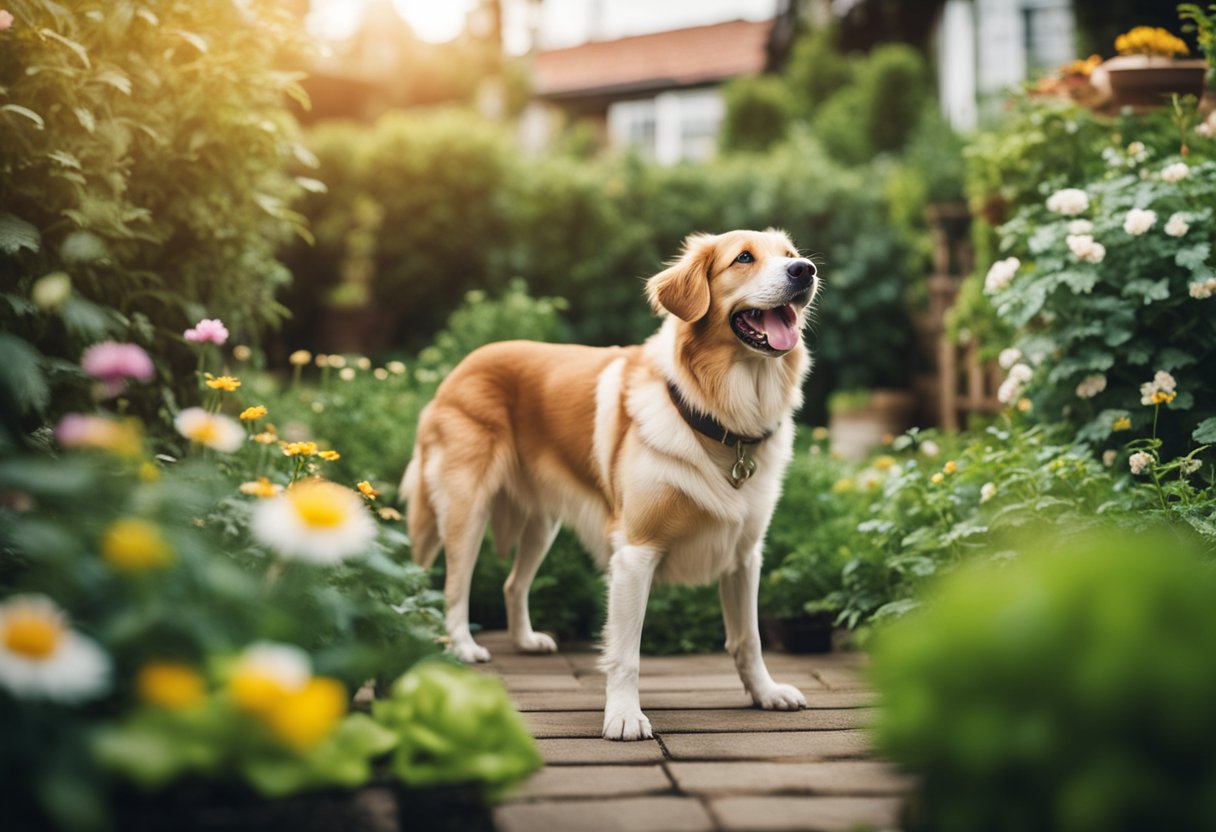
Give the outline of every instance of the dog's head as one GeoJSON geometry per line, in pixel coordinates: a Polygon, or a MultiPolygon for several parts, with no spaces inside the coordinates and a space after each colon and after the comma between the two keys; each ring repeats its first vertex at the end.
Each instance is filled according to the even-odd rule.
{"type": "Polygon", "coordinates": [[[671,266],[648,280],[647,294],[656,312],[664,310],[718,340],[732,339],[741,350],[768,357],[780,357],[801,346],[801,330],[819,286],[815,265],[800,255],[786,233],[771,228],[765,231],[733,231],[718,235],[694,234],[686,238],[683,253],[671,266]]]}

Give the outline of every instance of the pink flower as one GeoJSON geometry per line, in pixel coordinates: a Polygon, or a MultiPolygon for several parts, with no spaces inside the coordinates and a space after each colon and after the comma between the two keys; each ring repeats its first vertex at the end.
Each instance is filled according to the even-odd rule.
{"type": "Polygon", "coordinates": [[[183,335],[187,341],[198,343],[205,343],[210,342],[219,345],[223,345],[229,337],[229,332],[220,319],[202,319],[192,328],[186,330],[183,335]]]}
{"type": "Polygon", "coordinates": [[[0,32],[5,31],[11,28],[14,22],[14,18],[12,14],[6,10],[0,9],[0,32]]]}
{"type": "Polygon", "coordinates": [[[126,380],[130,378],[142,381],[149,381],[154,376],[154,367],[152,361],[144,350],[135,344],[107,341],[90,346],[82,355],[81,366],[85,373],[99,380],[104,394],[108,399],[121,394],[126,388],[126,380]]]}

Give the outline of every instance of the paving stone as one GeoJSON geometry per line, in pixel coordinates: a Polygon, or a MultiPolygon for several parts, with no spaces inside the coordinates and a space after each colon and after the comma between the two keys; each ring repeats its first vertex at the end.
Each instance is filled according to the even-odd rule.
{"type": "Polygon", "coordinates": [[[646,797],[602,800],[558,801],[507,804],[495,811],[494,817],[498,832],[540,832],[544,830],[578,830],[582,832],[705,832],[715,829],[712,820],[700,802],[689,798],[670,796],[666,797],[646,797]]]}
{"type": "Polygon", "coordinates": [[[518,674],[512,673],[501,676],[509,692],[526,692],[570,691],[585,690],[584,686],[572,676],[556,674],[518,674]]]}
{"type": "MultiPolygon", "coordinates": [[[[693,696],[677,691],[642,691],[641,703],[644,710],[657,709],[684,709],[695,710],[733,708],[753,708],[750,696],[741,691],[702,691],[693,696]]],[[[563,690],[550,692],[534,691],[512,692],[512,698],[519,710],[527,712],[549,710],[557,711],[592,710],[602,711],[605,699],[603,691],[582,690],[576,691],[563,690]]],[[[807,698],[809,708],[860,708],[872,706],[876,698],[870,691],[826,691],[818,688],[802,691],[807,698]]]]}
{"type": "MultiPolygon", "coordinates": [[[[642,674],[639,680],[639,691],[703,691],[708,690],[731,691],[743,691],[743,685],[738,675],[732,671],[725,673],[692,673],[680,675],[663,675],[649,676],[642,674]]],[[[826,687],[808,671],[802,672],[781,674],[776,681],[794,685],[802,689],[822,690],[826,687]]],[[[591,689],[603,689],[605,682],[604,674],[579,673],[578,680],[583,687],[591,689]]]]}
{"type": "Polygon", "coordinates": [[[580,797],[584,798],[621,797],[660,793],[673,791],[672,784],[660,765],[640,766],[558,766],[546,767],[532,777],[522,789],[509,797],[511,801],[580,797]]]}
{"type": "Polygon", "coordinates": [[[873,716],[868,709],[824,709],[793,711],[767,711],[752,707],[745,709],[691,710],[653,710],[646,712],[655,731],[665,735],[669,733],[711,733],[733,731],[766,732],[842,730],[865,727],[873,716]]]}
{"type": "Polygon", "coordinates": [[[854,690],[867,689],[871,686],[860,671],[845,668],[819,667],[814,669],[814,675],[822,682],[824,686],[832,690],[854,690]]]}
{"type": "Polygon", "coordinates": [[[711,801],[710,806],[722,829],[755,832],[763,830],[807,830],[811,832],[845,832],[861,827],[883,830],[897,829],[901,802],[900,798],[810,797],[767,797],[729,797],[711,801]]]}
{"type": "Polygon", "coordinates": [[[505,655],[495,654],[489,663],[477,665],[478,668],[501,675],[521,674],[542,675],[556,674],[573,675],[573,668],[562,656],[552,654],[544,656],[521,654],[509,654],[505,655]]]}
{"type": "Polygon", "coordinates": [[[864,731],[837,731],[808,731],[804,732],[669,734],[663,736],[663,743],[672,758],[678,760],[754,760],[791,758],[816,759],[860,757],[871,751],[864,731]]]}
{"type": "Polygon", "coordinates": [[[603,714],[597,711],[537,711],[523,714],[533,736],[539,738],[602,738],[603,714]]]}
{"type": "Polygon", "coordinates": [[[642,764],[663,762],[663,752],[653,739],[631,742],[615,742],[596,737],[592,739],[537,739],[537,746],[545,762],[552,765],[603,764],[642,764]]]}
{"type": "Polygon", "coordinates": [[[668,763],[667,768],[681,790],[688,793],[709,795],[793,793],[847,795],[896,795],[906,793],[912,786],[913,778],[901,774],[890,764],[872,761],[831,761],[807,763],[787,762],[673,762],[668,763]]]}

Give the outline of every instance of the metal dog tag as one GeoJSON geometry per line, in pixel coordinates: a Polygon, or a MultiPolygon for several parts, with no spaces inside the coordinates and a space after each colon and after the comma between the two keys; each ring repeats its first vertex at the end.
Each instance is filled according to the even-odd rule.
{"type": "Polygon", "coordinates": [[[729,479],[734,489],[739,489],[755,472],[757,464],[754,458],[750,457],[744,449],[742,441],[736,443],[736,450],[737,458],[729,474],[729,479]]]}

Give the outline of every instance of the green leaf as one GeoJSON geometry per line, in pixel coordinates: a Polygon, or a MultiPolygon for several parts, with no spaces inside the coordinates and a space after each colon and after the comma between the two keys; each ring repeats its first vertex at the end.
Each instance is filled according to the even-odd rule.
{"type": "Polygon", "coordinates": [[[14,403],[22,413],[41,412],[49,405],[50,391],[41,368],[42,354],[23,339],[7,333],[0,333],[0,387],[4,390],[9,401],[14,403]]]}
{"type": "Polygon", "coordinates": [[[1175,256],[1176,264],[1193,272],[1204,270],[1211,252],[1210,243],[1204,242],[1180,249],[1175,256]]]}
{"type": "Polygon", "coordinates": [[[15,113],[24,117],[32,121],[39,130],[45,129],[45,123],[42,117],[37,113],[25,107],[14,104],[7,104],[0,107],[0,111],[6,111],[15,113]]]}
{"type": "Polygon", "coordinates": [[[1216,417],[1209,417],[1199,423],[1192,434],[1192,440],[1203,444],[1216,443],[1216,417]]]}
{"type": "Polygon", "coordinates": [[[1132,280],[1125,285],[1122,291],[1122,296],[1130,298],[1142,298],[1144,305],[1148,305],[1155,301],[1161,301],[1169,298],[1169,278],[1165,278],[1155,281],[1144,279],[1132,280]]]}
{"type": "Polygon", "coordinates": [[[38,30],[40,34],[65,46],[74,52],[86,68],[92,68],[87,49],[81,44],[47,28],[42,28],[38,30]]]}
{"type": "Polygon", "coordinates": [[[0,252],[7,254],[15,254],[23,248],[36,253],[40,248],[40,233],[34,225],[11,214],[5,213],[0,215],[0,252]]]}

